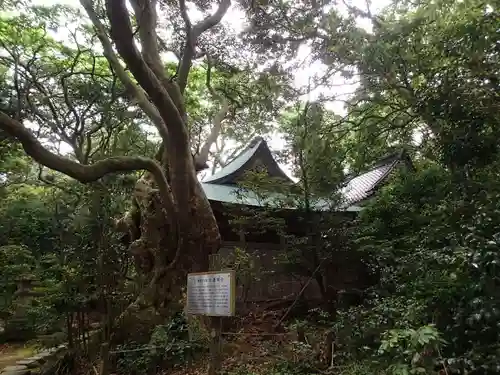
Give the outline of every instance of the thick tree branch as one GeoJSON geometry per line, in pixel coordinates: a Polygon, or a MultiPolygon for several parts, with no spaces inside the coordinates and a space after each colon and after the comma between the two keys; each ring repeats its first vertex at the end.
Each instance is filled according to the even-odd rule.
{"type": "Polygon", "coordinates": [[[188,34],[191,32],[192,26],[191,21],[187,12],[186,1],[184,0],[179,0],[179,7],[181,15],[182,18],[185,24],[186,30],[186,34],[188,34]]]}
{"type": "Polygon", "coordinates": [[[177,144],[176,149],[184,154],[185,150],[178,149],[182,141],[188,144],[188,135],[184,125],[182,117],[174,103],[159,79],[146,63],[135,45],[129,16],[123,0],[109,0],[106,2],[108,15],[111,23],[111,34],[119,53],[138,82],[147,93],[158,110],[167,127],[158,129],[164,142],[168,143],[177,144]],[[176,142],[169,142],[168,131],[175,133],[171,135],[176,139],[176,142]]]}
{"type": "Polygon", "coordinates": [[[182,94],[183,93],[187,84],[189,74],[195,54],[195,48],[199,36],[209,29],[217,25],[222,19],[231,5],[231,0],[222,0],[217,8],[216,12],[206,18],[193,26],[192,27],[186,12],[185,8],[185,0],[180,0],[180,4],[181,14],[183,14],[183,8],[186,14],[183,18],[186,25],[186,29],[187,33],[185,46],[179,66],[177,76],[177,81],[182,94]]]}
{"type": "Polygon", "coordinates": [[[164,68],[160,58],[158,46],[158,37],[156,31],[157,18],[156,11],[156,0],[131,0],[130,2],[133,8],[138,25],[138,31],[142,49],[140,50],[145,61],[153,72],[160,78],[165,75],[163,72],[164,68]]]}
{"type": "Polygon", "coordinates": [[[167,91],[186,123],[185,109],[183,97],[175,81],[169,79],[165,71],[164,63],[161,60],[159,47],[160,39],[156,32],[157,17],[156,8],[156,0],[131,0],[132,5],[138,25],[138,32],[141,45],[141,52],[143,59],[159,80],[167,91]]]}
{"type": "MultiPolygon", "coordinates": [[[[168,154],[169,176],[174,181],[173,192],[179,207],[188,207],[196,179],[190,147],[189,133],[182,114],[163,85],[160,79],[148,66],[142,57],[135,44],[128,12],[126,8],[124,0],[106,0],[108,17],[111,24],[111,35],[116,44],[117,49],[135,78],[148,94],[154,104],[157,108],[166,126],[158,129],[168,154]]],[[[187,224],[188,218],[184,217],[183,221],[187,224]]]]}
{"type": "Polygon", "coordinates": [[[110,173],[129,172],[140,170],[147,170],[153,175],[158,186],[166,209],[168,214],[177,213],[177,208],[174,202],[170,187],[160,165],[155,161],[151,159],[142,157],[111,157],[97,162],[91,165],[84,165],[53,153],[46,149],[37,139],[32,133],[19,122],[11,118],[4,113],[0,111],[0,129],[4,130],[10,136],[16,138],[22,145],[25,152],[37,162],[49,168],[67,175],[83,183],[87,183],[95,181],[110,173]]]}
{"type": "Polygon", "coordinates": [[[195,157],[195,164],[201,166],[207,166],[207,162],[209,157],[210,149],[213,143],[215,143],[221,132],[222,128],[222,122],[226,117],[230,107],[228,99],[217,93],[211,84],[211,61],[209,56],[207,56],[207,66],[206,86],[213,97],[214,100],[219,100],[221,103],[221,107],[213,119],[211,131],[200,150],[195,157]]]}
{"type": "Polygon", "coordinates": [[[86,11],[96,31],[98,37],[103,47],[105,57],[106,57],[110,64],[129,94],[136,100],[139,106],[151,120],[158,129],[165,126],[163,120],[158,111],[149,101],[145,93],[139,86],[135,84],[120,63],[113,49],[111,42],[108,37],[104,26],[97,15],[90,0],[80,0],[80,2],[86,11]]]}
{"type": "Polygon", "coordinates": [[[195,42],[192,41],[192,37],[187,36],[187,38],[183,52],[182,56],[177,72],[177,81],[180,90],[182,94],[183,94],[187,85],[188,78],[192,63],[195,53],[194,48],[195,42]]]}

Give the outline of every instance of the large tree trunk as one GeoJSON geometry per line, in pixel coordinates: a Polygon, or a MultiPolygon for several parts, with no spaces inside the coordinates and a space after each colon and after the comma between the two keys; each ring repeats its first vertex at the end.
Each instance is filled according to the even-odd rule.
{"type": "MultiPolygon", "coordinates": [[[[162,139],[162,147],[159,153],[159,160],[169,185],[169,192],[160,191],[156,188],[157,176],[147,174],[138,182],[134,196],[135,212],[128,216],[127,224],[131,242],[130,250],[134,257],[137,269],[149,285],[137,301],[153,304],[158,311],[162,312],[181,301],[188,272],[208,270],[208,255],[218,250],[220,242],[219,230],[209,203],[197,179],[195,165],[206,165],[206,160],[198,160],[192,156],[183,95],[194,55],[197,38],[205,31],[219,22],[229,7],[231,1],[223,0],[215,14],[192,26],[187,14],[184,0],[180,0],[179,4],[186,28],[186,43],[179,66],[177,81],[166,76],[164,65],[160,59],[156,26],[156,0],[132,0],[131,2],[139,27],[138,37],[141,44],[141,52],[136,47],[129,16],[124,0],[106,0],[107,13],[111,26],[111,36],[118,52],[139,84],[139,88],[130,83],[127,75],[120,75],[125,84],[157,128],[162,139]],[[146,92],[148,100],[143,97],[146,92]]],[[[94,10],[87,0],[81,0],[96,28],[111,65],[117,70],[122,68],[116,64],[116,59],[94,10]]],[[[220,122],[203,149],[207,150],[214,141],[220,128],[220,122]]]]}
{"type": "Polygon", "coordinates": [[[222,121],[228,110],[228,102],[222,101],[220,116],[214,118],[214,126],[200,155],[193,157],[191,147],[183,95],[195,52],[197,37],[219,22],[230,6],[230,0],[222,0],[214,13],[193,26],[187,14],[185,0],[179,0],[179,5],[186,29],[186,43],[179,66],[177,79],[167,77],[165,67],[160,58],[156,28],[156,0],[130,0],[138,26],[138,36],[141,46],[140,51],[136,44],[136,33],[132,31],[131,16],[127,9],[125,0],[106,0],[106,12],[111,28],[110,33],[100,18],[99,2],[80,0],[94,26],[108,62],[125,87],[128,93],[149,118],[162,138],[162,145],[158,160],[142,157],[112,157],[87,165],[52,153],[20,122],[0,112],[0,129],[20,141],[26,153],[41,164],[84,182],[95,181],[110,173],[146,170],[146,174],[138,181],[134,195],[134,209],[120,222],[123,229],[127,232],[131,251],[138,272],[146,285],[136,301],[130,305],[124,316],[144,305],[153,306],[162,313],[181,300],[187,272],[208,270],[208,256],[218,250],[220,242],[219,230],[209,203],[196,176],[196,166],[205,166],[211,144],[215,141],[220,131],[222,121]],[[118,54],[126,64],[128,71],[123,67],[118,54]]]}
{"type": "Polygon", "coordinates": [[[129,218],[128,227],[131,238],[130,250],[134,258],[137,271],[150,283],[150,289],[146,293],[147,302],[152,302],[158,311],[164,311],[170,306],[178,304],[182,298],[182,289],[186,284],[187,272],[196,272],[208,270],[208,261],[209,255],[217,251],[220,244],[220,237],[217,224],[210,206],[199,183],[196,180],[194,190],[187,207],[183,208],[181,214],[189,223],[183,226],[179,235],[174,235],[177,229],[172,227],[171,221],[167,219],[161,207],[159,191],[154,187],[154,180],[147,175],[138,182],[134,196],[135,210],[129,218]],[[168,266],[174,264],[173,268],[168,266]]]}

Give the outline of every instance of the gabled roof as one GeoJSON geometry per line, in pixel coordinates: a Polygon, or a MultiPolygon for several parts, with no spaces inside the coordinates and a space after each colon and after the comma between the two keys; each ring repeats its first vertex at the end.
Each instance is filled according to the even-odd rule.
{"type": "Polygon", "coordinates": [[[215,174],[204,179],[204,183],[227,185],[236,185],[238,178],[242,177],[246,172],[258,165],[266,169],[270,177],[281,178],[292,183],[292,181],[283,171],[279,166],[273,156],[265,140],[261,137],[255,137],[245,149],[230,162],[215,174]]]}
{"type": "MultiPolygon", "coordinates": [[[[265,201],[261,199],[254,193],[250,191],[241,194],[241,188],[237,186],[237,179],[258,164],[266,169],[270,176],[282,178],[289,182],[293,182],[281,169],[273,157],[264,139],[258,137],[251,141],[249,145],[236,157],[222,169],[213,175],[203,180],[201,184],[209,200],[227,203],[240,204],[252,206],[263,206],[282,197],[277,193],[269,193],[265,201]]],[[[365,172],[349,177],[339,190],[342,202],[338,210],[347,211],[361,211],[360,205],[374,193],[386,180],[391,173],[402,161],[409,167],[414,168],[406,152],[397,152],[380,160],[365,172]]],[[[313,209],[317,211],[327,211],[332,209],[332,203],[326,199],[320,199],[313,203],[313,209]]]]}

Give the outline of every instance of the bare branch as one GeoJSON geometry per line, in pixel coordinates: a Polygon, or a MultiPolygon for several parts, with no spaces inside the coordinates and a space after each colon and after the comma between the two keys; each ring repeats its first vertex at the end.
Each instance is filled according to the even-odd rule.
{"type": "Polygon", "coordinates": [[[222,138],[221,145],[219,146],[217,140],[215,143],[215,151],[216,152],[212,153],[213,161],[211,171],[212,176],[215,172],[218,166],[223,167],[224,167],[224,165],[221,159],[221,155],[224,151],[226,144],[222,138]]]}
{"type": "Polygon", "coordinates": [[[216,92],[213,88],[211,84],[212,72],[212,61],[210,56],[208,54],[207,56],[207,68],[206,79],[205,84],[210,93],[214,96],[218,96],[216,92]]]}
{"type": "Polygon", "coordinates": [[[181,60],[181,56],[179,52],[180,51],[174,50],[175,49],[169,47],[167,44],[160,36],[157,37],[160,48],[165,52],[171,52],[176,58],[176,59],[180,61],[181,60]]]}
{"type": "Polygon", "coordinates": [[[192,26],[191,21],[189,17],[187,12],[186,1],[184,0],[179,0],[179,7],[181,14],[182,17],[185,24],[186,30],[186,34],[188,34],[191,32],[192,26]]]}
{"type": "Polygon", "coordinates": [[[63,91],[63,95],[65,103],[71,113],[73,114],[75,122],[74,131],[72,138],[72,141],[75,142],[77,137],[80,130],[80,126],[81,120],[80,116],[73,103],[69,96],[68,89],[66,82],[66,79],[74,74],[75,68],[81,55],[81,51],[79,49],[74,57],[68,73],[65,74],[60,77],[60,81],[63,91]]]}
{"type": "Polygon", "coordinates": [[[215,13],[209,16],[195,25],[193,28],[193,33],[196,39],[203,33],[209,29],[219,24],[223,17],[225,15],[231,4],[231,0],[222,0],[218,8],[215,13]]]}
{"type": "Polygon", "coordinates": [[[373,16],[370,9],[370,2],[366,1],[367,10],[365,11],[361,9],[351,5],[345,0],[342,0],[347,9],[354,15],[369,19],[373,24],[375,26],[378,28],[382,27],[381,19],[377,16],[373,16]]]}
{"type": "Polygon", "coordinates": [[[213,120],[212,127],[210,133],[204,143],[199,152],[195,157],[195,166],[203,166],[207,165],[209,154],[210,149],[213,143],[215,143],[220,134],[222,127],[222,123],[226,116],[229,110],[229,102],[225,97],[222,101],[221,107],[215,116],[213,120]]]}
{"type": "Polygon", "coordinates": [[[371,18],[369,19],[373,18],[373,15],[371,9],[371,0],[365,0],[366,7],[368,16],[371,18]]]}
{"type": "Polygon", "coordinates": [[[251,140],[256,137],[258,133],[254,132],[253,132],[247,136],[241,141],[240,145],[235,147],[232,151],[224,160],[220,160],[220,163],[222,167],[223,167],[233,160],[246,146],[250,141],[251,140]]]}

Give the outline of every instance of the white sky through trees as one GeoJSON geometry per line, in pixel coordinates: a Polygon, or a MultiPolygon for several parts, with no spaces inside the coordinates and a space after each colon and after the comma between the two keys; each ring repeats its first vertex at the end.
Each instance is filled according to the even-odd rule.
{"type": "MultiPolygon", "coordinates": [[[[330,80],[329,86],[320,87],[300,99],[305,101],[317,98],[322,94],[333,99],[326,104],[327,108],[339,114],[345,113],[344,102],[357,88],[357,84],[339,75],[330,80]]],[[[316,61],[309,64],[305,64],[303,68],[294,72],[295,77],[294,84],[298,87],[306,88],[309,84],[312,77],[320,75],[325,70],[325,66],[316,61]]],[[[245,16],[241,11],[232,6],[224,17],[222,22],[228,25],[237,33],[244,29],[246,20],[245,16]]],[[[79,3],[74,0],[33,0],[32,3],[36,5],[50,6],[60,4],[74,6],[79,3]]],[[[375,14],[390,4],[390,0],[374,0],[370,7],[371,12],[375,14]]],[[[283,148],[284,142],[278,133],[272,136],[269,146],[275,150],[279,150],[283,148]]],[[[357,8],[365,10],[369,0],[344,0],[350,5],[357,8]]],[[[299,50],[297,59],[301,61],[306,60],[310,54],[310,49],[304,47],[299,50]]],[[[202,14],[191,6],[189,13],[193,21],[202,18],[202,14]]],[[[358,19],[358,25],[370,31],[371,26],[370,21],[366,19],[358,19]]],[[[347,7],[340,0],[337,8],[342,12],[347,12],[347,7]]],[[[63,153],[71,152],[71,148],[67,145],[62,144],[60,150],[63,153]]],[[[284,165],[280,165],[289,176],[291,172],[290,166],[284,165]]],[[[66,39],[61,33],[58,39],[66,39]]]]}

